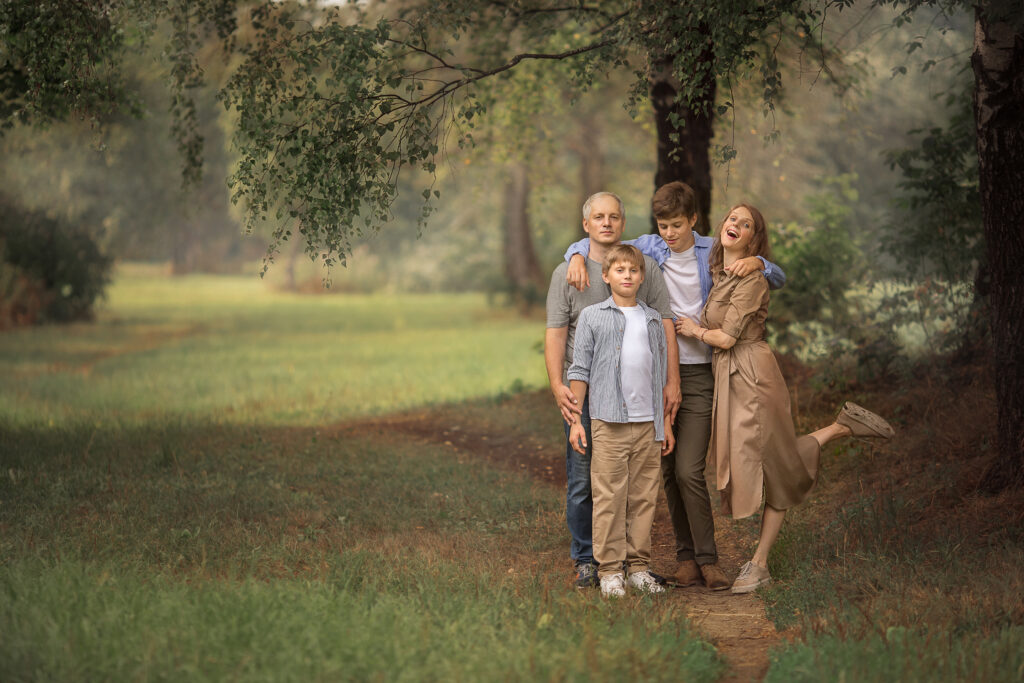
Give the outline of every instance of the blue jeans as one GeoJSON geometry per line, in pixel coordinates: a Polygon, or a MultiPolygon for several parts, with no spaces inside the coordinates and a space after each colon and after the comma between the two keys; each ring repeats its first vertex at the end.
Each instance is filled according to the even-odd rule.
{"type": "Polygon", "coordinates": [[[583,400],[581,420],[586,434],[586,454],[582,455],[573,449],[568,440],[569,424],[563,422],[566,435],[566,461],[567,483],[566,518],[571,537],[571,558],[575,564],[585,563],[594,564],[592,540],[592,527],[593,505],[590,474],[592,447],[591,425],[588,397],[583,400]]]}

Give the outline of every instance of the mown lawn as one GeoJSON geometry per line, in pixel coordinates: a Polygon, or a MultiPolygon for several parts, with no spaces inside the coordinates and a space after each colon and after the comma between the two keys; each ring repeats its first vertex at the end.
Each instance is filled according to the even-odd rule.
{"type": "Polygon", "coordinates": [[[489,308],[483,295],[305,296],[270,291],[256,278],[194,276],[177,279],[127,275],[118,279],[96,323],[13,331],[0,336],[0,415],[17,423],[41,422],[59,424],[112,419],[121,425],[171,417],[234,424],[322,424],[353,417],[395,411],[419,405],[493,395],[514,388],[539,386],[546,381],[539,349],[543,336],[543,321],[489,308]]]}
{"type": "Polygon", "coordinates": [[[197,277],[174,280],[138,274],[120,277],[96,323],[18,331],[0,336],[0,617],[0,681],[195,680],[714,680],[723,667],[713,649],[692,634],[680,606],[636,596],[612,604],[568,587],[562,493],[515,473],[385,429],[353,427],[354,418],[430,404],[477,399],[468,413],[491,410],[529,431],[543,418],[514,414],[503,396],[543,382],[542,321],[490,309],[481,296],[295,296],[266,291],[256,279],[197,277]]]}

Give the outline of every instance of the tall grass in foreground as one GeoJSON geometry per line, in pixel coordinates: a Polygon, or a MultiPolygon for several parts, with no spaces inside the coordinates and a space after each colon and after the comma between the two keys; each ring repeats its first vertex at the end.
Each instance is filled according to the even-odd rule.
{"type": "MultiPolygon", "coordinates": [[[[722,667],[713,649],[690,632],[680,604],[635,596],[612,604],[569,587],[562,495],[513,472],[381,426],[338,426],[336,419],[505,389],[527,374],[516,363],[543,364],[530,346],[541,325],[490,312],[475,297],[418,298],[400,303],[369,297],[259,298],[244,281],[214,279],[214,295],[196,280],[121,282],[105,315],[97,325],[31,330],[0,336],[0,370],[13,379],[0,387],[0,681],[178,680],[182,681],[439,680],[715,680],[722,667]]],[[[490,399],[448,409],[451,422],[467,420],[536,438],[549,423],[557,437],[557,417],[546,401],[531,414],[512,400],[490,399]]]]}
{"type": "Polygon", "coordinates": [[[859,400],[896,419],[897,437],[893,444],[875,453],[860,445],[845,445],[823,454],[823,477],[809,502],[790,511],[771,559],[774,582],[764,593],[770,617],[781,627],[795,627],[799,634],[775,654],[768,681],[1024,681],[1024,498],[1013,490],[995,498],[979,495],[975,487],[987,463],[986,442],[994,427],[987,422],[995,413],[991,394],[976,368],[967,367],[958,378],[949,370],[929,375],[859,400]]]}
{"type": "Polygon", "coordinates": [[[200,428],[125,435],[124,431],[94,436],[90,453],[83,458],[84,432],[34,440],[19,432],[15,456],[2,458],[8,475],[0,485],[0,634],[0,680],[268,680],[627,680],[714,680],[721,667],[714,650],[689,632],[681,605],[638,597],[608,604],[593,591],[581,595],[567,585],[561,496],[520,476],[385,432],[367,434],[313,429],[200,428]]]}

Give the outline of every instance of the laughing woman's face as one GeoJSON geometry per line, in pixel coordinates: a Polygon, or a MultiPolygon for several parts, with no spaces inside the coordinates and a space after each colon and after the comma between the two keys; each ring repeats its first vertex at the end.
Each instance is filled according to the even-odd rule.
{"type": "Polygon", "coordinates": [[[749,210],[744,207],[737,207],[727,216],[721,228],[720,239],[724,250],[745,255],[754,234],[754,220],[749,210]]]}

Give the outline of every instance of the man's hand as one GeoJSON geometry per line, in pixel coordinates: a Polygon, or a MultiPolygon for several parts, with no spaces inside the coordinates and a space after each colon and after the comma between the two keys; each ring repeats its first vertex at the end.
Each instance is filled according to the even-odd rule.
{"type": "Polygon", "coordinates": [[[569,435],[569,442],[573,449],[582,455],[586,455],[587,442],[585,430],[580,419],[574,419],[571,425],[569,435]]]}
{"type": "Polygon", "coordinates": [[[664,407],[664,415],[667,421],[671,422],[674,421],[677,412],[681,404],[681,391],[679,379],[676,377],[674,383],[671,377],[664,387],[663,391],[664,407]]]}
{"type": "Polygon", "coordinates": [[[673,421],[666,416],[665,421],[665,439],[663,442],[661,453],[662,457],[669,455],[674,450],[675,442],[673,431],[672,432],[673,421]]]}
{"type": "Polygon", "coordinates": [[[756,271],[760,271],[764,269],[764,265],[758,257],[754,256],[750,256],[736,261],[724,268],[725,271],[737,276],[742,277],[748,274],[756,271]]]}
{"type": "Polygon", "coordinates": [[[576,254],[571,257],[567,271],[566,282],[581,292],[585,289],[590,286],[589,277],[586,266],[585,258],[581,254],[576,254]]]}
{"type": "Polygon", "coordinates": [[[574,424],[575,416],[582,415],[582,409],[578,402],[577,398],[569,387],[560,383],[551,388],[557,404],[566,423],[574,424]]]}
{"type": "Polygon", "coordinates": [[[699,326],[691,319],[685,317],[681,317],[676,320],[675,325],[676,333],[682,336],[691,337],[696,337],[699,326]]]}

